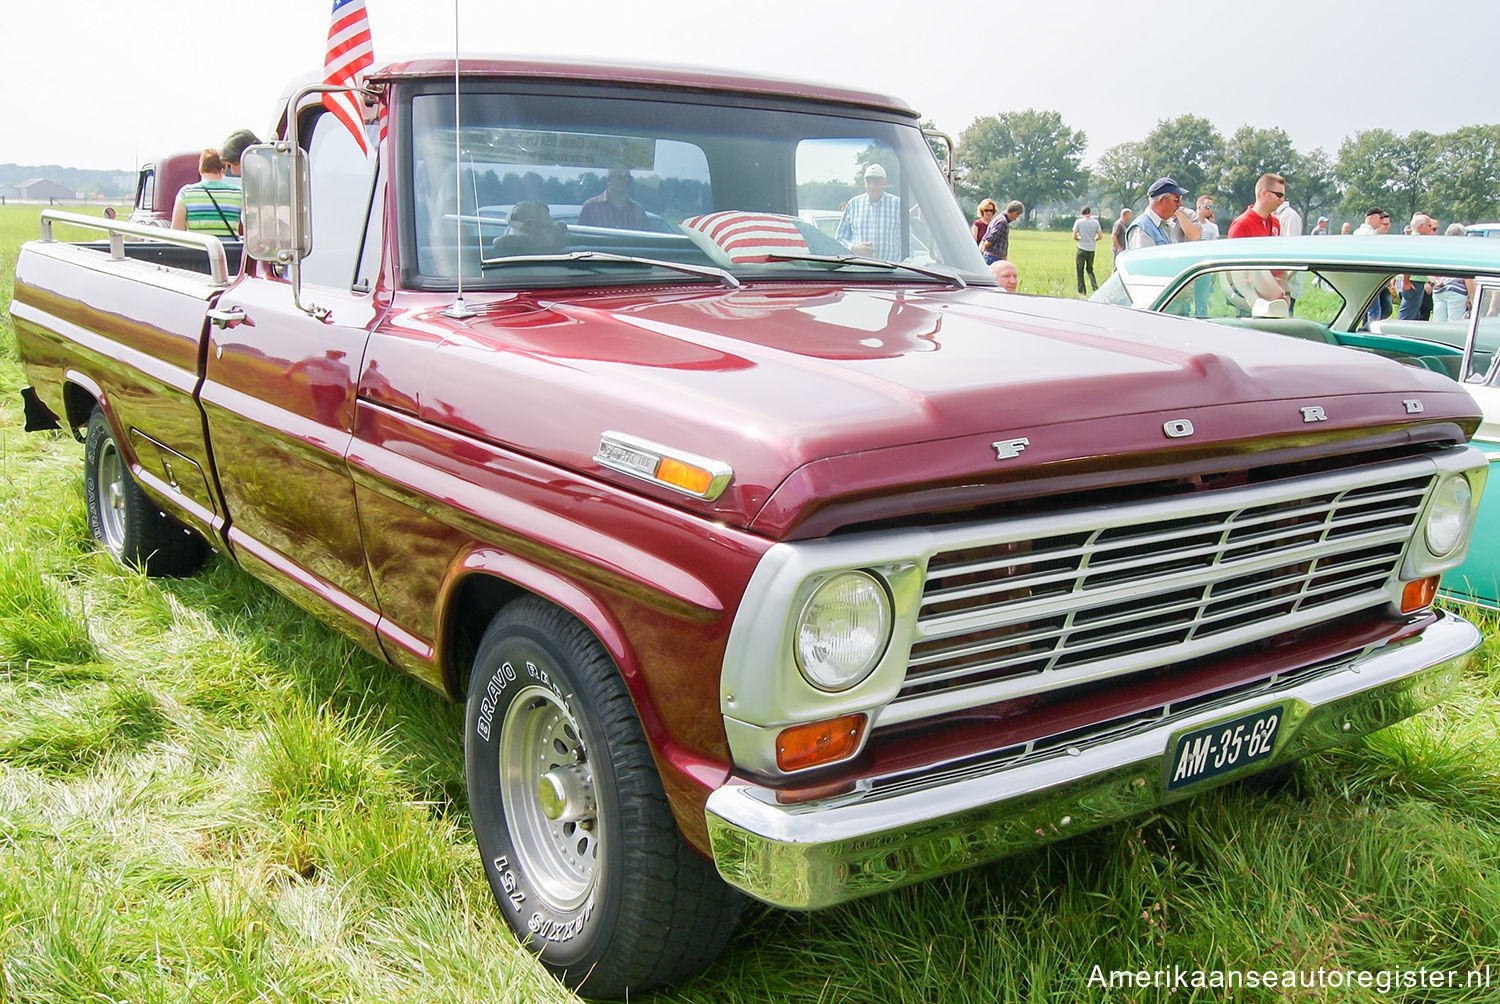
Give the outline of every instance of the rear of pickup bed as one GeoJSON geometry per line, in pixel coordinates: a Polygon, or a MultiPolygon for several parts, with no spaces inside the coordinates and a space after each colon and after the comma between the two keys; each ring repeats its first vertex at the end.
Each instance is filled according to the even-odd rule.
{"type": "Polygon", "coordinates": [[[103,410],[116,431],[123,462],[159,505],[212,539],[223,526],[223,512],[215,487],[203,419],[195,398],[202,375],[207,313],[228,283],[230,259],[238,259],[238,245],[227,248],[219,238],[45,210],[41,240],[24,244],[17,261],[12,309],[19,349],[29,380],[33,422],[43,419],[38,404],[62,425],[77,431],[86,424],[95,406],[103,410]],[[53,222],[107,230],[109,239],[93,244],[67,244],[50,239],[53,222]],[[125,244],[125,236],[146,239],[125,244]]]}

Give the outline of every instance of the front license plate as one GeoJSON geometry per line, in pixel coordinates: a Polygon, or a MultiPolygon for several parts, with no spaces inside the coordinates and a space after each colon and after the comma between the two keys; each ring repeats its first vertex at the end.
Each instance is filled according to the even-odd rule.
{"type": "Polygon", "coordinates": [[[1178,735],[1171,746],[1171,755],[1167,764],[1167,790],[1182,788],[1268,758],[1272,755],[1279,726],[1283,717],[1283,706],[1274,706],[1237,718],[1178,735]]]}

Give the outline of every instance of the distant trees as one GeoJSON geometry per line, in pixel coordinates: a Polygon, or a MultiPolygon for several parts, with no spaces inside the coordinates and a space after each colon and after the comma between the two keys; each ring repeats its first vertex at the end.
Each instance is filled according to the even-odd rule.
{"type": "MultiPolygon", "coordinates": [[[[1162,176],[1170,176],[1189,191],[1194,197],[1216,186],[1218,175],[1222,173],[1225,148],[1223,137],[1206,118],[1184,115],[1172,120],[1161,120],[1142,142],[1143,152],[1149,172],[1148,182],[1162,176]]],[[[1143,188],[1137,198],[1145,194],[1143,188]]]]}
{"type": "Polygon", "coordinates": [[[1494,220],[1497,215],[1497,199],[1500,195],[1500,125],[1462,127],[1454,132],[1437,137],[1430,175],[1430,211],[1441,219],[1471,222],[1494,220]]]}
{"type": "Polygon", "coordinates": [[[958,192],[967,209],[988,195],[1001,203],[1019,197],[1032,213],[1049,208],[1069,216],[1085,196],[1097,195],[1105,206],[1141,205],[1151,180],[1171,175],[1194,195],[1210,194],[1218,201],[1222,225],[1253,200],[1255,180],[1267,172],[1286,176],[1291,201],[1309,223],[1321,215],[1358,219],[1369,204],[1385,207],[1399,223],[1418,210],[1447,222],[1500,218],[1500,125],[1470,125],[1442,135],[1416,131],[1404,137],[1386,129],[1363,130],[1343,140],[1333,158],[1322,149],[1299,152],[1284,129],[1243,126],[1226,138],[1207,119],[1188,114],[1160,121],[1145,137],[1109,147],[1090,170],[1083,162],[1085,134],[1067,127],[1058,112],[1027,110],[978,118],[960,135],[956,159],[961,179],[958,192]]]}
{"type": "Polygon", "coordinates": [[[1101,157],[1095,171],[1095,179],[1105,204],[1118,206],[1135,204],[1154,178],[1146,161],[1144,144],[1137,142],[1125,142],[1108,148],[1101,157]]]}
{"type": "Polygon", "coordinates": [[[1072,200],[1082,192],[1090,177],[1083,160],[1087,134],[1067,127],[1058,112],[1027,110],[976,119],[959,137],[956,161],[962,175],[961,192],[975,202],[986,196],[994,197],[1002,206],[1011,199],[1021,199],[1030,215],[1041,205],[1072,200]]]}

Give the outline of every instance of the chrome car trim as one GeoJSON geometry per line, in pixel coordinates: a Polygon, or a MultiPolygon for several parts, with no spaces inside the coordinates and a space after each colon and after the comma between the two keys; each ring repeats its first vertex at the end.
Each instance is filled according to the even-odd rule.
{"type": "Polygon", "coordinates": [[[1092,745],[1061,747],[1048,758],[971,773],[944,764],[918,772],[890,790],[865,781],[852,793],[793,804],[779,804],[774,790],[753,784],[729,784],[714,791],[707,800],[706,819],[715,864],[726,881],[760,900],[786,908],[811,910],[895,888],[993,860],[1145,812],[1154,807],[1379,730],[1436,703],[1453,690],[1482,636],[1470,623],[1446,613],[1420,634],[1366,652],[1330,672],[1294,681],[1283,689],[1263,690],[1130,729],[1092,745]],[[1286,711],[1272,758],[1179,792],[1166,791],[1166,760],[1175,735],[1279,703],[1286,711]]]}
{"type": "Polygon", "coordinates": [[[1462,561],[1463,547],[1443,559],[1427,553],[1418,531],[1440,477],[1461,471],[1476,480],[1487,467],[1482,453],[1470,447],[1450,447],[1407,459],[1233,488],[979,523],[855,534],[772,546],[757,567],[731,629],[721,680],[721,708],[735,765],[752,774],[779,776],[773,740],[781,726],[863,712],[871,716],[871,730],[1206,657],[1351,614],[1382,615],[1399,605],[1403,580],[1438,573],[1462,561]],[[794,614],[811,581],[845,568],[871,570],[890,585],[896,626],[886,655],[868,679],[835,696],[818,691],[801,678],[793,658],[794,614]]]}
{"type": "Polygon", "coordinates": [[[602,466],[691,497],[712,501],[720,496],[733,478],[733,470],[727,463],[665,445],[640,437],[607,429],[600,434],[600,442],[593,459],[602,466]],[[663,460],[672,460],[703,471],[709,476],[709,486],[701,492],[694,492],[657,477],[656,464],[663,460]]]}
{"type": "Polygon", "coordinates": [[[130,236],[145,240],[182,246],[203,251],[207,257],[210,281],[216,287],[228,286],[227,256],[223,243],[217,236],[195,232],[179,231],[51,209],[43,209],[40,215],[40,240],[45,244],[53,241],[52,226],[54,222],[101,231],[107,234],[110,245],[110,259],[124,260],[123,237],[130,236]]]}

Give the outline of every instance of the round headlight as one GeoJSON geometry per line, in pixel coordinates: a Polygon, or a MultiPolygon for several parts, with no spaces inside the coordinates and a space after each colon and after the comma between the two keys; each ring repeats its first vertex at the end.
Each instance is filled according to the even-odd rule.
{"type": "Polygon", "coordinates": [[[832,576],[817,587],[804,605],[796,624],[795,654],[799,668],[808,681],[822,690],[844,691],[869,677],[884,653],[891,636],[893,625],[891,601],[883,584],[869,573],[847,570],[832,576]]]}
{"type": "Polygon", "coordinates": [[[1446,479],[1437,489],[1428,512],[1425,533],[1427,546],[1435,556],[1443,557],[1451,553],[1461,540],[1468,525],[1472,492],[1467,479],[1460,474],[1446,479]]]}

